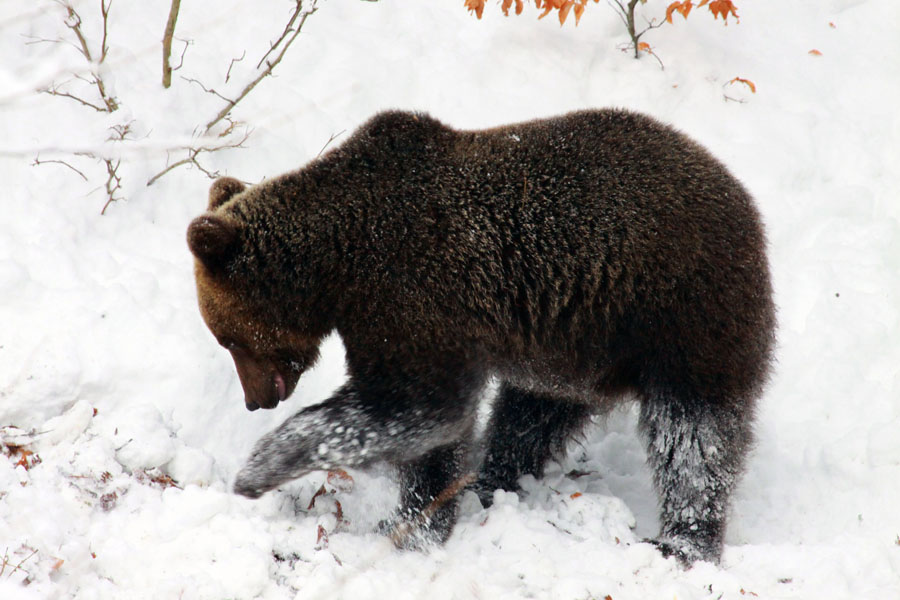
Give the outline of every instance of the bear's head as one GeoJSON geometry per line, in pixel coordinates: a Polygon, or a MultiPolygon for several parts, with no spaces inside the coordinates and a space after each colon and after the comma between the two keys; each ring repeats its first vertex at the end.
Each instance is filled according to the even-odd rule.
{"type": "Polygon", "coordinates": [[[210,188],[208,212],[192,221],[187,232],[188,245],[195,258],[195,277],[201,315],[218,342],[231,353],[245,396],[245,406],[251,411],[261,408],[273,408],[293,392],[303,371],[316,361],[320,337],[303,332],[282,314],[284,299],[265,297],[246,264],[245,239],[250,228],[231,212],[219,209],[246,187],[234,178],[219,178],[210,188]]]}

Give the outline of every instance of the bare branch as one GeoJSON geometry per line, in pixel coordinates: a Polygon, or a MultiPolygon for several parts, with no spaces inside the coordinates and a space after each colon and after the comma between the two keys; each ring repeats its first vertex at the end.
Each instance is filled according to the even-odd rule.
{"type": "Polygon", "coordinates": [[[608,4],[611,6],[622,21],[626,28],[628,28],[627,11],[623,5],[617,0],[608,0],[608,4]]]}
{"type": "Polygon", "coordinates": [[[232,100],[220,94],[215,90],[210,88],[206,88],[204,84],[198,80],[182,76],[181,78],[186,81],[197,84],[202,88],[204,92],[214,95],[223,100],[230,103],[232,100]]]}
{"type": "MultiPolygon", "coordinates": [[[[230,111],[258,85],[266,76],[271,75],[274,68],[281,62],[290,46],[300,33],[307,18],[318,10],[316,0],[308,0],[310,8],[304,9],[302,0],[295,0],[295,5],[288,22],[281,35],[265,54],[256,68],[266,67],[251,81],[243,89],[235,99],[229,99],[197,80],[183,77],[187,81],[195,83],[208,93],[215,95],[226,102],[225,106],[204,126],[201,137],[209,136],[213,128],[224,120],[228,120],[230,124],[224,131],[218,134],[219,138],[228,136],[233,132],[236,124],[228,118],[230,111]],[[273,59],[268,58],[275,52],[273,59]]],[[[212,179],[218,176],[218,172],[212,172],[204,168],[198,159],[201,154],[241,147],[251,134],[249,128],[239,141],[210,147],[192,147],[187,149],[188,156],[171,164],[148,180],[147,185],[151,186],[162,177],[174,169],[184,165],[193,165],[212,179]]],[[[226,83],[230,77],[230,73],[234,63],[244,59],[245,55],[238,59],[232,59],[226,74],[226,83]]]]}
{"type": "MultiPolygon", "coordinates": [[[[270,43],[270,49],[265,53],[256,66],[257,69],[261,68],[267,58],[285,39],[289,34],[293,32],[292,27],[298,16],[302,8],[302,0],[295,0],[295,8],[284,30],[279,38],[274,43],[270,43]]],[[[300,27],[302,27],[302,23],[301,21],[300,27]]]]}
{"type": "Polygon", "coordinates": [[[331,143],[333,141],[347,130],[343,130],[335,134],[332,134],[329,138],[316,156],[317,159],[325,150],[331,143]]]}
{"type": "MultiPolygon", "coordinates": [[[[216,146],[204,146],[188,148],[188,156],[171,164],[148,180],[146,186],[151,186],[162,177],[171,171],[183,165],[192,165],[212,179],[219,177],[219,171],[209,171],[198,161],[198,157],[203,153],[211,153],[223,150],[241,148],[250,136],[251,130],[247,129],[239,141],[216,146]]],[[[229,131],[233,130],[235,124],[231,123],[229,131]]]]}
{"type": "Polygon", "coordinates": [[[619,16],[625,26],[633,45],[634,57],[640,58],[639,47],[639,40],[642,35],[650,30],[660,26],[661,25],[653,25],[651,22],[649,27],[638,33],[636,30],[634,12],[639,0],[628,0],[628,4],[624,4],[619,0],[609,0],[607,1],[619,16]]]}
{"type": "Polygon", "coordinates": [[[465,487],[474,482],[477,478],[476,473],[469,473],[457,479],[449,485],[435,497],[429,505],[413,520],[400,523],[390,534],[391,539],[396,546],[402,547],[407,539],[420,527],[427,523],[441,507],[461,492],[465,487]]]}
{"type": "Polygon", "coordinates": [[[108,34],[108,17],[112,2],[112,0],[107,1],[101,0],[101,12],[103,19],[103,31],[101,43],[101,55],[98,64],[102,64],[105,60],[108,52],[107,40],[108,34]]]}
{"type": "Polygon", "coordinates": [[[647,32],[660,27],[666,22],[662,21],[657,22],[655,19],[649,20],[645,19],[646,24],[647,22],[647,27],[635,36],[635,41],[636,41],[647,32]]]}
{"type": "Polygon", "coordinates": [[[24,45],[35,45],[43,43],[55,43],[64,44],[70,46],[81,53],[81,48],[72,42],[60,38],[54,39],[41,38],[36,36],[27,35],[23,34],[22,37],[29,41],[24,42],[24,45]]]}
{"type": "Polygon", "coordinates": [[[103,159],[107,169],[108,177],[105,186],[107,196],[107,200],[102,209],[100,214],[105,216],[105,212],[111,203],[122,199],[115,195],[121,188],[121,179],[117,172],[122,160],[116,160],[114,164],[112,159],[103,159]]]}
{"type": "Polygon", "coordinates": [[[171,78],[172,68],[170,64],[171,49],[175,27],[180,7],[180,0],[172,0],[170,11],[164,33],[162,44],[163,47],[162,82],[164,88],[169,88],[171,84],[171,78]]]}
{"type": "Polygon", "coordinates": [[[656,59],[660,66],[661,70],[665,70],[664,64],[660,58],[647,43],[641,50],[652,56],[656,59]]]}
{"type": "Polygon", "coordinates": [[[225,82],[227,83],[230,78],[231,71],[235,63],[241,61],[245,58],[246,54],[246,50],[245,49],[240,58],[233,58],[230,63],[228,69],[226,73],[225,82]]]}
{"type": "Polygon", "coordinates": [[[187,50],[192,41],[188,40],[183,40],[175,38],[184,43],[185,45],[180,57],[180,61],[178,65],[172,68],[172,71],[176,71],[181,69],[183,67],[184,59],[187,50]]]}
{"type": "MultiPolygon", "coordinates": [[[[15,573],[20,570],[28,575],[28,571],[23,568],[23,564],[29,560],[37,554],[38,550],[23,545],[19,550],[32,550],[32,552],[23,558],[10,572],[7,577],[11,577],[15,573]]],[[[9,560],[8,547],[2,561],[2,566],[0,566],[0,575],[4,574],[6,567],[12,564],[9,560]]]]}
{"type": "Polygon", "coordinates": [[[196,156],[199,152],[194,150],[190,150],[191,155],[187,158],[183,159],[171,164],[151,178],[146,185],[149,186],[153,185],[156,181],[177,167],[195,162],[196,156]]]}
{"type": "Polygon", "coordinates": [[[62,0],[56,0],[58,4],[64,7],[67,12],[67,17],[65,21],[66,26],[73,31],[80,45],[80,51],[88,62],[94,62],[86,40],[81,30],[81,25],[82,21],[80,16],[69,3],[62,0]]]}
{"type": "Polygon", "coordinates": [[[303,0],[296,0],[296,5],[285,31],[279,39],[264,56],[263,61],[280,44],[281,48],[277,55],[271,62],[265,61],[266,68],[252,81],[244,88],[235,100],[231,101],[210,121],[206,125],[206,134],[229,113],[233,107],[251,92],[260,81],[270,74],[276,65],[280,63],[290,46],[300,33],[307,18],[317,11],[316,0],[312,0],[309,9],[303,10],[303,0]],[[299,17],[299,21],[294,29],[290,27],[299,17]]]}
{"type": "Polygon", "coordinates": [[[83,172],[79,170],[70,164],[62,160],[45,160],[41,161],[38,156],[36,156],[31,166],[38,166],[48,164],[60,164],[70,169],[82,177],[85,181],[89,181],[83,172]]]}
{"type": "Polygon", "coordinates": [[[74,95],[65,92],[61,92],[53,88],[49,88],[42,90],[45,93],[56,96],[65,97],[76,101],[83,105],[91,108],[99,112],[109,112],[107,108],[96,105],[74,95]]]}
{"type": "MultiPolygon", "coordinates": [[[[75,9],[65,0],[56,0],[56,2],[65,8],[67,12],[66,25],[74,34],[79,43],[79,50],[88,62],[94,64],[95,62],[81,28],[82,19],[75,9]]],[[[105,60],[108,50],[107,44],[108,16],[112,1],[101,0],[101,12],[103,19],[103,35],[101,43],[101,53],[100,60],[95,63],[100,64],[105,60]]],[[[94,82],[106,107],[105,112],[113,112],[119,108],[116,99],[107,94],[102,77],[96,76],[94,82]]]]}

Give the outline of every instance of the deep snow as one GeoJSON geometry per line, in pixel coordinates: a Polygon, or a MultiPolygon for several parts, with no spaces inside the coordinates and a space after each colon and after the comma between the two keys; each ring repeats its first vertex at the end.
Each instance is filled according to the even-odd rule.
{"type": "MultiPolygon", "coordinates": [[[[209,179],[185,166],[147,187],[145,182],[166,165],[166,149],[186,142],[222,105],[183,75],[227,95],[235,94],[286,22],[291,1],[184,3],[175,36],[191,42],[167,92],[159,84],[159,43],[169,3],[112,4],[108,58],[100,71],[122,108],[110,115],[34,90],[85,66],[73,46],[38,40],[72,39],[57,3],[0,3],[0,174],[7,188],[0,201],[0,424],[2,441],[35,453],[0,460],[0,598],[606,598],[900,598],[900,273],[900,150],[900,5],[892,0],[738,1],[741,24],[714,22],[704,9],[646,35],[666,70],[649,56],[637,62],[615,47],[626,40],[621,23],[605,4],[590,4],[578,28],[535,19],[535,10],[507,19],[491,4],[478,22],[455,0],[423,2],[323,0],[282,63],[232,113],[253,130],[244,148],[202,157],[205,166],[252,182],[298,167],[383,107],[420,108],[457,127],[488,126],[588,107],[623,106],[649,113],[691,134],[726,162],[756,196],[768,228],[779,315],[779,346],[775,374],[758,412],[758,443],[733,507],[722,566],[700,564],[686,572],[639,540],[655,533],[657,508],[628,407],[597,426],[539,481],[525,478],[523,495],[500,493],[489,511],[465,496],[461,522],[447,545],[428,554],[401,553],[369,530],[393,505],[397,489],[388,472],[354,473],[351,490],[315,473],[255,502],[231,495],[230,482],[254,441],[301,406],[324,399],[344,378],[340,341],[333,337],[286,407],[247,414],[233,366],[199,320],[184,233],[189,220],[204,210],[209,179]],[[73,154],[85,150],[122,158],[123,196],[100,217],[107,171],[100,162],[73,154]],[[130,123],[129,141],[110,145],[110,127],[130,123]],[[728,82],[736,76],[754,81],[758,92],[728,82]],[[89,179],[56,162],[34,166],[35,160],[66,160],[89,179]],[[246,51],[225,83],[226,70],[246,51]],[[309,502],[323,483],[328,493],[309,502]]],[[[75,2],[94,49],[99,39],[97,2],[75,2]]],[[[650,0],[644,14],[660,17],[666,2],[650,0]]]]}

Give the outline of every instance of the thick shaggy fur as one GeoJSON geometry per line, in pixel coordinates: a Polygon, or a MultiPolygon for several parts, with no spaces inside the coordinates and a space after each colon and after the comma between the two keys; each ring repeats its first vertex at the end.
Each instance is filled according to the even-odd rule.
{"type": "MultiPolygon", "coordinates": [[[[315,359],[320,338],[337,329],[346,347],[350,381],[323,403],[300,411],[260,441],[236,482],[236,492],[253,497],[314,469],[364,466],[384,459],[400,466],[403,494],[398,519],[412,518],[471,468],[480,475],[474,487],[488,503],[494,488],[514,489],[522,473],[540,475],[543,465],[595,412],[607,410],[626,395],[640,399],[641,425],[660,498],[662,528],[656,545],[687,563],[720,557],[728,501],[751,443],[754,406],[766,378],[773,341],[774,316],[763,229],[749,194],[721,163],[689,138],[648,117],[618,110],[598,110],[481,131],[456,131],[423,114],[388,112],[377,115],[340,146],[301,169],[247,189],[231,178],[213,184],[209,212],[192,223],[187,236],[195,256],[200,307],[212,332],[233,353],[250,408],[274,406],[291,393],[301,372],[315,359]],[[492,375],[503,381],[481,453],[473,451],[472,428],[479,393],[492,375]]],[[[428,530],[434,539],[447,539],[457,514],[453,500],[432,516],[428,530]]]]}

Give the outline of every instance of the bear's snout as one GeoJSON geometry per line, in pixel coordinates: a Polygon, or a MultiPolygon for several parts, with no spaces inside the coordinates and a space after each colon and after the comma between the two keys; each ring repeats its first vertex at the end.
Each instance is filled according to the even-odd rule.
{"type": "Polygon", "coordinates": [[[239,378],[245,394],[245,406],[250,411],[254,411],[260,408],[270,409],[274,408],[289,395],[289,390],[297,380],[291,380],[290,385],[272,360],[255,356],[242,346],[231,346],[229,350],[234,361],[239,378]]]}

